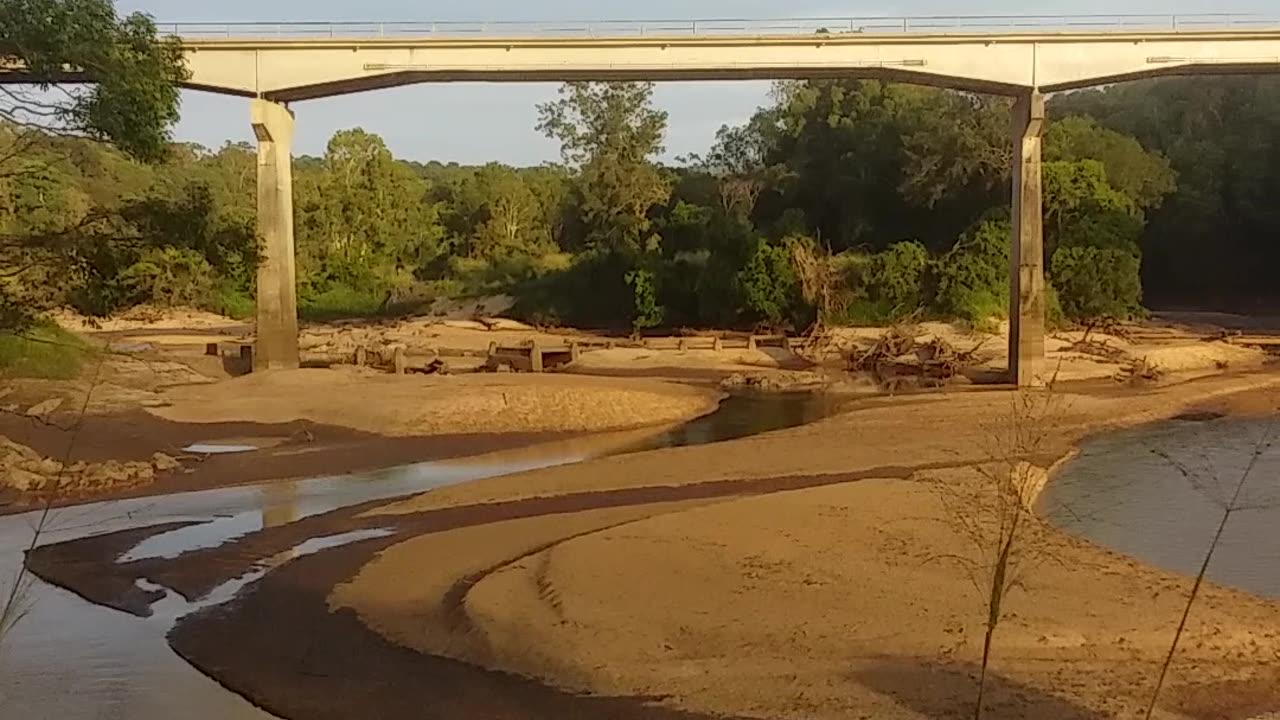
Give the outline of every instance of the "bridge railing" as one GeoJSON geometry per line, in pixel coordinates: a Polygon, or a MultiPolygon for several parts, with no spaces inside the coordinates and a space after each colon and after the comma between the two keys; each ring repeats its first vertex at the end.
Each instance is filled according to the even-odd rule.
{"type": "Polygon", "coordinates": [[[775,19],[636,20],[616,21],[474,21],[326,22],[182,22],[157,24],[160,32],[190,39],[254,39],[536,37],[752,36],[803,35],[818,33],[924,34],[979,33],[1175,31],[1195,32],[1219,30],[1280,29],[1280,15],[1207,13],[1203,14],[1024,15],[956,16],[882,16],[775,19]]]}

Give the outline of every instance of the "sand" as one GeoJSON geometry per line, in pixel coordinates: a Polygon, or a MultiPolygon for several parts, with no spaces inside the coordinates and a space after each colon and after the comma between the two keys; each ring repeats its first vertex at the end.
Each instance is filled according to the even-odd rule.
{"type": "MultiPolygon", "coordinates": [[[[719,444],[676,448],[603,459],[572,466],[483,480],[436,491],[386,506],[379,513],[411,512],[450,505],[646,485],[652,486],[810,474],[863,473],[880,468],[910,468],[933,464],[960,465],[980,462],[991,456],[991,427],[1011,417],[1017,394],[1006,390],[979,391],[868,398],[854,403],[849,411],[811,424],[719,444]]],[[[1106,394],[1060,390],[1053,406],[1050,442],[1043,448],[1044,466],[1050,464],[1090,432],[1168,418],[1191,406],[1208,405],[1227,411],[1237,402],[1248,403],[1253,413],[1276,409],[1280,396],[1265,391],[1280,387],[1280,374],[1243,374],[1210,378],[1152,389],[1123,391],[1108,385],[1106,394]]]]}
{"type": "MultiPolygon", "coordinates": [[[[400,514],[473,503],[640,486],[668,486],[793,474],[864,472],[873,478],[682,508],[637,507],[596,517],[586,512],[471,528],[411,540],[388,549],[330,597],[331,607],[352,608],[371,629],[398,645],[537,678],[571,691],[666,698],[663,704],[693,711],[755,717],[898,718],[964,717],[969,711],[986,607],[963,567],[940,556],[972,554],[943,514],[931,478],[956,488],[975,481],[974,465],[988,458],[983,421],[1010,407],[1008,393],[972,393],[877,402],[821,423],[718,445],[645,453],[451,487],[373,511],[400,514]],[[428,563],[464,546],[477,561],[428,563]],[[446,594],[451,613],[447,622],[436,610],[446,594]]],[[[993,666],[992,718],[1136,718],[1178,618],[1189,582],[1046,529],[1039,546],[1052,561],[1037,563],[1007,607],[993,666]]],[[[1210,587],[1198,605],[1159,717],[1244,718],[1280,706],[1280,606],[1240,593],[1210,587]]],[[[1276,387],[1276,377],[1216,378],[1119,397],[1067,396],[1037,462],[1046,467],[1090,430],[1169,417],[1190,407],[1230,407],[1232,392],[1276,387]]]]}
{"type": "Polygon", "coordinates": [[[714,390],[658,381],[545,375],[484,374],[461,376],[398,376],[355,368],[260,372],[216,384],[176,388],[164,393],[168,406],[150,409],[156,416],[180,422],[203,423],[234,421],[273,423],[306,420],[392,436],[463,433],[612,431],[682,421],[713,411],[722,395],[714,390]]]}

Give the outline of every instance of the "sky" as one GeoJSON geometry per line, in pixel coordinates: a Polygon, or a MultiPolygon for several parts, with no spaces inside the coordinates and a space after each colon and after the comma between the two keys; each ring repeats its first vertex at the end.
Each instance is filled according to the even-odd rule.
{"type": "MultiPolygon", "coordinates": [[[[1115,0],[969,0],[959,9],[953,0],[891,0],[876,3],[829,0],[792,0],[786,3],[762,0],[649,0],[620,3],[615,0],[472,0],[461,2],[387,0],[117,0],[119,12],[145,11],[160,22],[203,21],[283,21],[608,20],[878,16],[1131,13],[1185,14],[1226,12],[1276,14],[1271,0],[1130,0],[1120,3],[1115,0]]],[[[382,136],[396,156],[411,160],[474,163],[497,161],[515,165],[533,165],[558,159],[558,145],[535,131],[537,104],[556,97],[555,84],[497,84],[461,83],[418,85],[292,104],[297,120],[294,154],[321,155],[334,131],[358,126],[382,136]]],[[[768,84],[759,82],[661,83],[655,91],[655,104],[669,113],[665,159],[706,151],[720,126],[743,123],[767,98],[768,84]]],[[[183,95],[182,118],[175,131],[176,139],[215,148],[227,141],[252,141],[247,100],[189,91],[183,95]]]]}

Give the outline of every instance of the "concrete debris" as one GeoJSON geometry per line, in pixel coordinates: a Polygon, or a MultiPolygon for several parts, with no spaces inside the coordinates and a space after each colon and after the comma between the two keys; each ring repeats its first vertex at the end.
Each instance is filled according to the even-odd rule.
{"type": "Polygon", "coordinates": [[[66,466],[55,460],[44,457],[31,448],[0,436],[0,487],[27,493],[54,494],[81,496],[145,485],[153,481],[157,473],[169,472],[179,468],[180,464],[175,458],[157,452],[149,462],[123,462],[114,460],[101,463],[77,462],[66,466]]]}
{"type": "Polygon", "coordinates": [[[33,406],[27,410],[26,415],[34,417],[45,417],[58,409],[64,402],[63,398],[58,397],[43,401],[33,406]]]}

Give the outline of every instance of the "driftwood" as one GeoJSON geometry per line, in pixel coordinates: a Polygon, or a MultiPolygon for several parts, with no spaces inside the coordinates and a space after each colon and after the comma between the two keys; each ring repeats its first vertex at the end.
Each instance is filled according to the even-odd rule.
{"type": "Polygon", "coordinates": [[[948,342],[940,338],[933,338],[923,343],[918,343],[912,334],[899,327],[894,327],[884,333],[868,350],[852,352],[848,359],[848,370],[856,372],[869,372],[877,383],[884,385],[896,384],[905,378],[914,378],[935,382],[944,382],[961,375],[964,368],[972,363],[975,354],[985,342],[980,343],[968,351],[958,351],[948,342]]]}
{"type": "Polygon", "coordinates": [[[1130,359],[1129,354],[1123,350],[1109,344],[1105,341],[1100,342],[1095,340],[1081,340],[1071,344],[1068,350],[1111,362],[1124,362],[1130,359]]]}

